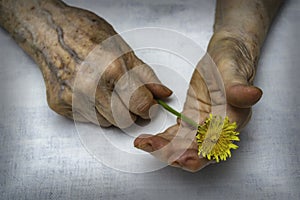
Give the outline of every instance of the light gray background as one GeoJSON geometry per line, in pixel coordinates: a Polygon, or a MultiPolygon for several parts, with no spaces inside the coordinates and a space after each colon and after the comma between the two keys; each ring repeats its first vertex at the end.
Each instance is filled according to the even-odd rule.
{"type": "MultiPolygon", "coordinates": [[[[97,161],[82,147],[73,122],[57,115],[49,109],[46,103],[44,82],[38,68],[13,41],[5,31],[0,30],[0,160],[0,199],[118,199],[127,200],[171,199],[175,200],[188,199],[300,199],[299,144],[299,114],[300,108],[299,35],[300,6],[299,1],[289,1],[281,10],[273,26],[263,49],[257,73],[256,84],[264,90],[263,98],[254,108],[253,118],[241,135],[240,147],[229,161],[210,166],[195,174],[169,167],[154,172],[143,174],[133,174],[116,171],[103,165],[97,161]]],[[[130,1],[88,0],[84,1],[68,0],[68,3],[91,10],[108,20],[118,31],[147,26],[154,26],[174,29],[187,35],[205,48],[211,35],[214,15],[215,1],[198,1],[194,0],[182,1],[130,1]]]]}

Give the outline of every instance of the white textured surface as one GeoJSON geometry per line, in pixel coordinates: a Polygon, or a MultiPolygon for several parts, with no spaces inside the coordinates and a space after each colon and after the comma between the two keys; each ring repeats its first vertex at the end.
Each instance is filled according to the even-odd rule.
{"type": "MultiPolygon", "coordinates": [[[[57,115],[49,109],[46,103],[44,83],[38,68],[18,47],[5,31],[0,31],[0,150],[0,199],[120,199],[125,200],[180,199],[300,199],[299,144],[300,93],[299,68],[299,22],[300,12],[299,1],[289,1],[281,11],[272,28],[263,50],[257,73],[256,84],[264,90],[264,96],[254,108],[253,118],[241,135],[240,148],[236,151],[230,161],[208,167],[198,173],[194,174],[170,167],[154,172],[143,174],[133,174],[120,172],[109,168],[96,161],[82,146],[77,135],[73,122],[57,115]]],[[[108,20],[119,31],[148,26],[170,28],[185,34],[205,48],[211,35],[214,15],[214,1],[198,1],[194,0],[182,1],[131,1],[88,0],[84,1],[68,0],[68,3],[91,10],[108,20]]]]}

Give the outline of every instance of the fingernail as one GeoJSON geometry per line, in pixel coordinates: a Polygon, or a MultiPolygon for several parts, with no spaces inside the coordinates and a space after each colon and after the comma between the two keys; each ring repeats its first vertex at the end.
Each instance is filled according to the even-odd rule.
{"type": "Polygon", "coordinates": [[[169,87],[163,86],[163,88],[164,92],[168,94],[168,96],[172,95],[173,91],[168,88],[169,87]]]}

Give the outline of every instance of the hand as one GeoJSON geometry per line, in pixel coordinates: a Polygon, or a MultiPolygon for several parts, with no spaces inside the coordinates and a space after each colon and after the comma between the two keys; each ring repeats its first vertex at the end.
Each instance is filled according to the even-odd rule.
{"type": "Polygon", "coordinates": [[[173,92],[161,84],[152,69],[135,56],[132,50],[126,43],[115,31],[111,25],[95,14],[89,11],[67,5],[60,0],[42,1],[29,0],[25,1],[18,1],[0,1],[0,11],[0,25],[8,31],[24,51],[28,53],[40,67],[45,81],[48,105],[57,113],[70,118],[75,117],[79,121],[91,122],[106,127],[113,125],[122,128],[130,126],[137,117],[148,118],[150,108],[155,102],[154,98],[166,98],[173,92]]]}
{"type": "Polygon", "coordinates": [[[154,72],[151,68],[140,60],[126,43],[115,31],[112,26],[103,19],[88,11],[73,7],[68,6],[57,1],[47,1],[40,5],[27,5],[29,11],[25,13],[27,17],[20,16],[20,18],[29,19],[32,27],[37,29],[32,34],[40,33],[32,43],[26,50],[35,56],[30,49],[33,45],[43,55],[36,58],[41,67],[44,77],[46,85],[48,101],[49,106],[56,112],[67,117],[71,118],[75,117],[77,121],[91,122],[106,127],[113,125],[117,127],[124,128],[129,126],[139,117],[148,119],[151,106],[156,103],[154,98],[165,98],[171,95],[172,91],[161,84],[154,72]],[[50,26],[43,29],[38,25],[46,22],[50,26]],[[34,6],[40,10],[31,10],[34,6]],[[47,40],[43,40],[43,35],[47,36],[47,40]],[[59,38],[59,34],[64,34],[60,37],[59,38]]]}
{"type": "Polygon", "coordinates": [[[126,128],[133,124],[138,117],[145,119],[149,119],[150,113],[150,108],[156,103],[155,98],[165,98],[171,95],[172,91],[162,85],[152,69],[138,58],[135,55],[120,36],[116,35],[106,41],[89,53],[84,62],[79,68],[74,76],[76,77],[75,86],[76,90],[73,94],[73,112],[78,113],[75,120],[83,121],[98,122],[101,126],[106,127],[113,125],[120,128],[126,128]],[[97,116],[93,114],[96,111],[97,116]]]}
{"type": "MultiPolygon", "coordinates": [[[[202,124],[207,117],[209,113],[215,113],[224,112],[221,110],[225,107],[226,113],[231,122],[236,122],[239,129],[245,126],[249,120],[251,115],[251,106],[255,104],[261,97],[262,91],[256,87],[252,86],[256,61],[251,60],[247,51],[242,42],[232,38],[225,38],[219,39],[216,37],[211,40],[209,50],[210,56],[216,64],[223,79],[224,86],[225,90],[223,92],[213,70],[215,65],[210,58],[209,55],[205,55],[198,64],[192,76],[183,111],[183,114],[202,124]]],[[[198,146],[195,139],[196,131],[191,129],[186,123],[178,120],[176,124],[172,126],[163,132],[154,136],[150,135],[142,135],[137,138],[134,143],[135,147],[139,148],[150,153],[159,159],[173,166],[182,168],[186,170],[195,172],[212,162],[214,162],[198,156],[198,146]]]]}

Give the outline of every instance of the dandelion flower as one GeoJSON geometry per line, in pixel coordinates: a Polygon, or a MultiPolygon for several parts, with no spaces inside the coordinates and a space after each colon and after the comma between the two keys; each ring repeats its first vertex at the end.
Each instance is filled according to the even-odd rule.
{"type": "Polygon", "coordinates": [[[227,115],[224,120],[221,116],[213,116],[211,113],[202,126],[191,119],[175,110],[163,101],[161,100],[157,100],[158,103],[164,107],[164,108],[178,117],[182,120],[197,128],[198,130],[196,136],[197,141],[198,145],[198,154],[205,157],[209,160],[215,160],[216,162],[220,162],[220,160],[225,161],[229,157],[231,157],[230,149],[236,149],[239,147],[232,142],[239,141],[238,132],[236,132],[237,127],[236,122],[230,123],[227,115]]]}
{"type": "Polygon", "coordinates": [[[239,147],[232,142],[239,141],[239,133],[235,131],[237,127],[236,122],[230,123],[228,117],[224,119],[220,116],[213,116],[211,113],[204,124],[198,127],[197,135],[196,135],[198,146],[198,154],[201,155],[209,160],[215,160],[217,163],[221,160],[225,161],[229,157],[231,157],[230,149],[236,149],[239,147]]]}

